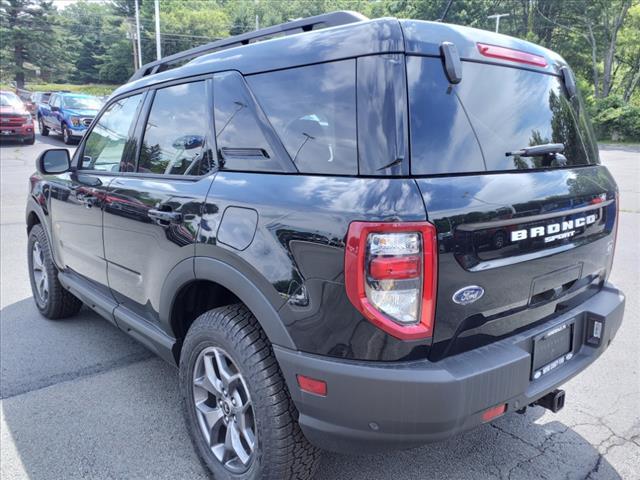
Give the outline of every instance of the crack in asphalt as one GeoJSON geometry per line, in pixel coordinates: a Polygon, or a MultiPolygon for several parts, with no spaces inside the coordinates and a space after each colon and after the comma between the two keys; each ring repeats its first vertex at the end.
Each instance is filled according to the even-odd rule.
{"type": "Polygon", "coordinates": [[[59,384],[93,376],[113,370],[119,369],[134,364],[142,362],[155,357],[152,352],[145,350],[124,356],[114,360],[102,362],[73,371],[57,374],[32,382],[7,386],[3,384],[0,393],[0,399],[4,400],[59,384]]]}

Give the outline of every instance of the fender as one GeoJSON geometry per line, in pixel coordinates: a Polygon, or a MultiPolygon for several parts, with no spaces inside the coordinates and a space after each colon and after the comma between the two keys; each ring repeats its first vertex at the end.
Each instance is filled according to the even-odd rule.
{"type": "Polygon", "coordinates": [[[237,269],[226,263],[209,257],[195,257],[194,264],[195,278],[213,281],[225,287],[237,296],[251,311],[256,317],[272,344],[291,349],[297,349],[277,310],[262,291],[253,282],[237,269]]]}

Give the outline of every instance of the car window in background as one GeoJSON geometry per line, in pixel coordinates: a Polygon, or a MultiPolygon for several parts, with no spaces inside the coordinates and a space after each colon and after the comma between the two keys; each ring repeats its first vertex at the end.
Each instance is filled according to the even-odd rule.
{"type": "Polygon", "coordinates": [[[212,169],[212,156],[206,143],[208,101],[204,81],[200,81],[163,88],[156,91],[145,129],[138,167],[138,172],[147,173],[185,175],[203,175],[212,169]]]}
{"type": "Polygon", "coordinates": [[[0,106],[22,107],[22,102],[18,96],[10,92],[4,92],[0,94],[0,106]]]}
{"type": "Polygon", "coordinates": [[[357,174],[356,99],[355,60],[346,60],[331,63],[295,68],[247,77],[247,81],[299,171],[306,173],[345,174],[357,174]]]}
{"type": "Polygon", "coordinates": [[[92,97],[83,97],[67,96],[63,98],[63,102],[64,106],[70,109],[79,109],[96,110],[100,109],[102,104],[99,99],[92,97]]]}
{"type": "MultiPolygon", "coordinates": [[[[135,139],[131,138],[131,128],[135,121],[138,108],[143,95],[139,94],[134,96],[125,98],[115,102],[106,109],[89,135],[85,143],[82,163],[80,168],[85,169],[116,172],[120,170],[122,160],[125,149],[129,152],[134,151],[135,139]]],[[[129,171],[132,169],[124,166],[123,171],[129,171]]]]}

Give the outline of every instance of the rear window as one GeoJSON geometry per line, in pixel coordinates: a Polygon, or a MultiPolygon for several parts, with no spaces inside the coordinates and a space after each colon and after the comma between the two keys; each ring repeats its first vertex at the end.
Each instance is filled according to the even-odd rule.
{"type": "Polygon", "coordinates": [[[407,57],[407,70],[409,90],[412,166],[412,174],[430,174],[531,169],[581,165],[597,163],[597,151],[593,147],[587,121],[578,99],[571,103],[567,97],[559,77],[522,69],[471,62],[463,62],[462,80],[458,85],[449,86],[439,58],[407,57]],[[550,164],[549,159],[542,156],[529,157],[507,154],[527,147],[562,142],[566,161],[559,159],[550,164]]]}

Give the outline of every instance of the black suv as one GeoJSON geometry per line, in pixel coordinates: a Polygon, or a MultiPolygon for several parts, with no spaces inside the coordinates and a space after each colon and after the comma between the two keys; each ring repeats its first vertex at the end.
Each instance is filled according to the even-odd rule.
{"type": "Polygon", "coordinates": [[[179,368],[186,420],[197,452],[216,478],[310,478],[318,462],[318,448],[360,452],[415,445],[445,438],[535,403],[555,411],[563,406],[564,392],[556,388],[587,367],[606,350],[622,323],[624,295],[608,282],[616,241],[618,199],[616,183],[603,166],[570,69],[559,55],[527,42],[494,33],[438,23],[387,18],[369,21],[355,13],[339,12],[296,21],[207,45],[146,65],[110,97],[70,160],[67,150],[48,150],[38,160],[38,173],[32,175],[27,210],[29,262],[34,299],[43,316],[57,320],[77,313],[83,303],[179,368]]]}

